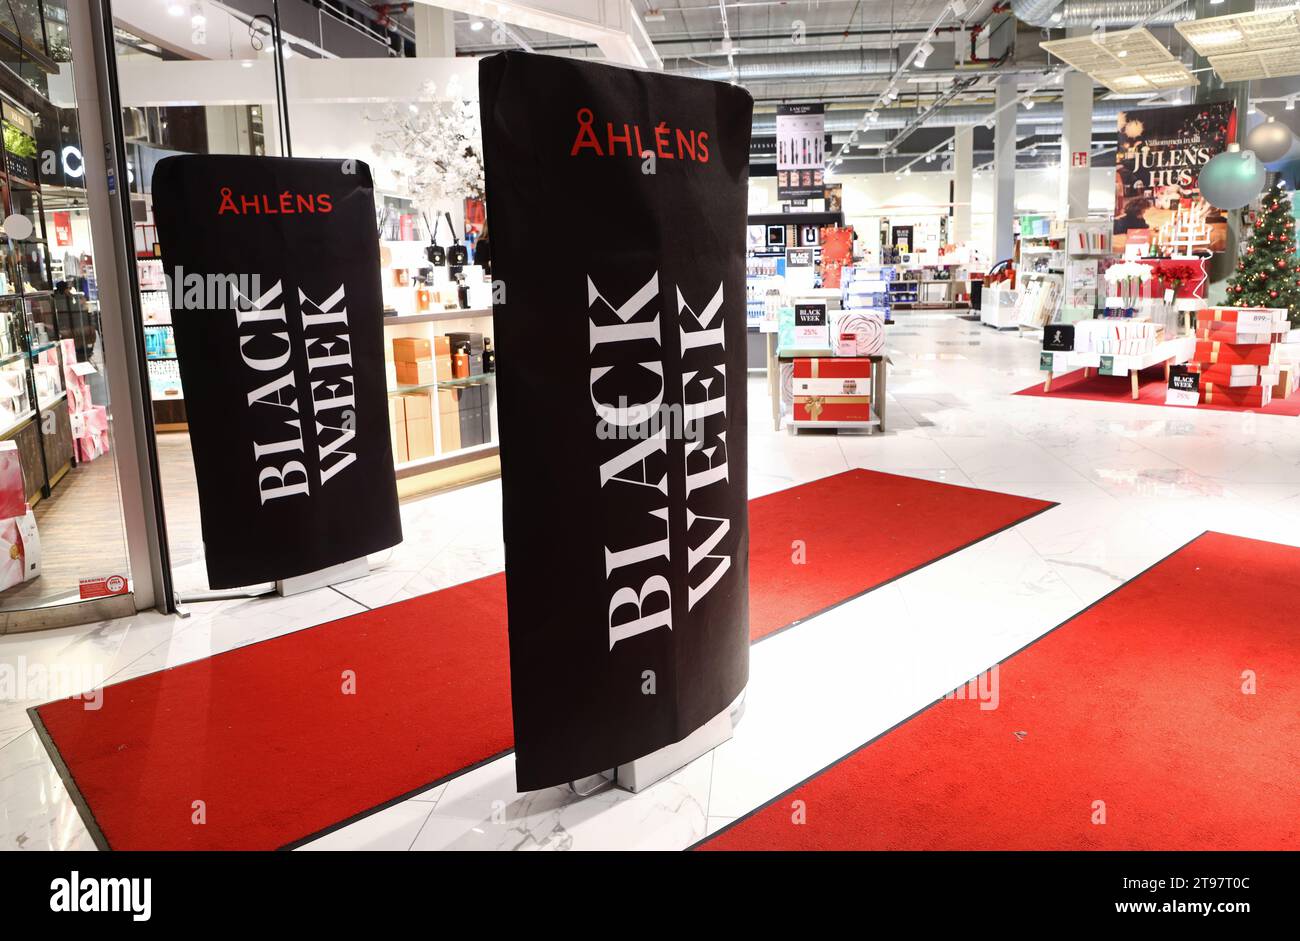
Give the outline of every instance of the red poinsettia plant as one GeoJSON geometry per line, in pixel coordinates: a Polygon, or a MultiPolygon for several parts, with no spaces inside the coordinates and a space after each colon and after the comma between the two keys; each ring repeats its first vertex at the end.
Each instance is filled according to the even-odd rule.
{"type": "Polygon", "coordinates": [[[1198,282],[1203,273],[1195,262],[1178,260],[1166,260],[1159,263],[1157,273],[1166,288],[1171,288],[1177,297],[1183,285],[1193,285],[1198,282]]]}

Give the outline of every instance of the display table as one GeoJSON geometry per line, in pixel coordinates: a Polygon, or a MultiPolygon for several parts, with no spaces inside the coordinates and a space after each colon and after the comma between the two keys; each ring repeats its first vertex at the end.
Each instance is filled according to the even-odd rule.
{"type": "Polygon", "coordinates": [[[1139,374],[1141,370],[1164,363],[1167,379],[1170,366],[1188,362],[1194,354],[1196,342],[1195,337],[1179,337],[1159,342],[1150,353],[1135,355],[1112,355],[1093,352],[1052,352],[1043,354],[1052,356],[1052,369],[1045,370],[1044,392],[1050,392],[1054,374],[1068,372],[1082,367],[1086,379],[1092,369],[1097,369],[1101,375],[1123,376],[1127,374],[1131,378],[1133,399],[1139,399],[1139,374]]]}
{"type": "MultiPolygon", "coordinates": [[[[860,430],[868,432],[885,430],[888,355],[882,353],[865,357],[871,361],[871,400],[870,407],[873,418],[868,421],[800,421],[792,418],[786,423],[791,432],[796,434],[802,429],[860,430]]],[[[783,362],[791,362],[794,358],[778,348],[778,333],[774,330],[766,331],[768,338],[768,387],[771,400],[774,430],[780,431],[782,426],[784,383],[783,362]]]]}

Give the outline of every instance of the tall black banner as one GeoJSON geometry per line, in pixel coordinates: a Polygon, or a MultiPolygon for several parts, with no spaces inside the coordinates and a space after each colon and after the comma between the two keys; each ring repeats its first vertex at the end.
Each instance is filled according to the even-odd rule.
{"type": "Polygon", "coordinates": [[[504,296],[495,317],[511,663],[518,787],[531,790],[598,773],[678,741],[727,708],[748,682],[748,528],[746,494],[745,244],[751,97],[737,87],[572,60],[510,52],[482,60],[480,82],[493,265],[504,296]]]}
{"type": "Polygon", "coordinates": [[[196,472],[208,578],[211,588],[236,587],[300,575],[392,546],[402,539],[388,424],[377,235],[370,168],[356,161],[229,156],[176,156],[158,162],[153,177],[153,205],[169,287],[176,347],[196,472]]]}

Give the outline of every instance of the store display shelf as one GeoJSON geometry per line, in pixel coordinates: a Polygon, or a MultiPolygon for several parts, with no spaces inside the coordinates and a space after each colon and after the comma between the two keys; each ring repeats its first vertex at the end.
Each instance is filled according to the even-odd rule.
{"type": "Polygon", "coordinates": [[[36,416],[35,410],[28,410],[16,418],[6,426],[0,429],[0,440],[6,439],[36,416]]]}
{"type": "Polygon", "coordinates": [[[25,354],[22,350],[17,352],[0,357],[0,368],[14,361],[22,359],[25,354]]]}
{"type": "Polygon", "coordinates": [[[39,401],[39,409],[42,413],[66,398],[67,394],[65,390],[55,395],[39,401]]]}
{"type": "Polygon", "coordinates": [[[439,388],[456,388],[479,385],[494,381],[495,373],[485,373],[479,375],[442,380],[437,380],[430,383],[406,385],[400,384],[388,390],[389,395],[405,394],[439,388]]]}
{"type": "Polygon", "coordinates": [[[481,459],[493,457],[499,455],[499,446],[495,441],[459,449],[445,453],[399,463],[395,467],[396,477],[400,479],[438,470],[481,459]]]}
{"type": "Polygon", "coordinates": [[[456,310],[402,314],[384,315],[383,322],[385,326],[392,326],[408,324],[427,323],[462,320],[493,315],[493,308],[473,308],[456,310]]]}
{"type": "Polygon", "coordinates": [[[880,425],[878,417],[867,421],[813,421],[787,420],[786,425],[794,433],[806,429],[865,430],[869,433],[880,425]]]}

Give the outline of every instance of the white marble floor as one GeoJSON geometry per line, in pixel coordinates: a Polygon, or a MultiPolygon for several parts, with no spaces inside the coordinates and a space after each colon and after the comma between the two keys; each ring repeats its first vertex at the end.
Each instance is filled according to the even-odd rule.
{"type": "MultiPolygon", "coordinates": [[[[1038,378],[1036,343],[945,314],[901,314],[890,335],[890,432],[871,438],[773,433],[762,380],[751,380],[750,492],[756,496],[857,466],[1059,501],[1060,507],[754,646],[744,715],[731,741],[639,795],[611,791],[581,800],[562,788],[519,795],[513,785],[513,758],[505,757],[309,844],[308,849],[519,849],[682,848],[768,800],[1039,636],[1207,528],[1300,546],[1300,419],[1010,396],[1038,378]]],[[[32,635],[0,637],[0,665],[41,664],[61,681],[50,689],[24,689],[0,699],[0,849],[89,848],[93,845],[24,711],[33,703],[189,661],[502,569],[499,484],[492,482],[404,504],[405,541],[366,579],[292,598],[205,603],[183,619],[154,614],[32,635]]]]}

